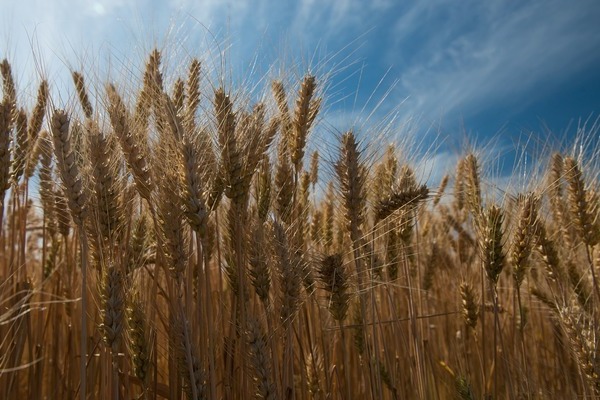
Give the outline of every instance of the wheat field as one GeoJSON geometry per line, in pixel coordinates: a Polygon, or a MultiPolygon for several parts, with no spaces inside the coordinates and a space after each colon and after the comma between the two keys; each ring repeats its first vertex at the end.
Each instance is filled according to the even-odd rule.
{"type": "Polygon", "coordinates": [[[400,147],[377,148],[356,130],[331,134],[331,140],[310,145],[325,101],[322,78],[308,73],[296,81],[265,78],[259,96],[210,78],[200,59],[189,59],[181,76],[169,76],[160,50],[153,50],[130,81],[102,81],[73,70],[71,100],[51,98],[52,81],[26,82],[39,88],[33,101],[27,101],[14,80],[11,62],[1,62],[0,150],[0,399],[533,399],[595,398],[600,396],[599,333],[600,196],[592,148],[591,156],[546,149],[541,172],[522,191],[509,186],[501,197],[490,188],[486,165],[476,151],[464,149],[454,170],[433,187],[422,181],[400,147]]]}

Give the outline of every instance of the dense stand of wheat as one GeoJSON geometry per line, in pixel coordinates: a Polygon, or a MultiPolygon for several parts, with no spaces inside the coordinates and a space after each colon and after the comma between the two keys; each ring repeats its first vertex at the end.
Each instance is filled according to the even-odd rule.
{"type": "Polygon", "coordinates": [[[414,167],[393,147],[377,150],[358,140],[360,132],[331,133],[334,148],[318,147],[331,161],[306,147],[319,120],[323,91],[318,77],[308,74],[295,84],[274,80],[257,100],[243,89],[211,84],[199,60],[191,60],[186,76],[166,79],[160,51],[149,54],[139,89],[113,82],[90,82],[82,72],[72,72],[74,101],[68,106],[50,98],[51,83],[41,80],[35,101],[23,100],[8,61],[1,62],[3,96],[0,109],[0,398],[247,399],[575,398],[600,396],[599,354],[600,290],[596,271],[600,262],[600,198],[594,174],[576,154],[549,154],[547,172],[524,193],[514,192],[500,197],[486,191],[480,158],[470,152],[459,160],[455,174],[446,175],[437,188],[420,183],[414,167]],[[380,157],[365,157],[365,148],[380,157]]]}

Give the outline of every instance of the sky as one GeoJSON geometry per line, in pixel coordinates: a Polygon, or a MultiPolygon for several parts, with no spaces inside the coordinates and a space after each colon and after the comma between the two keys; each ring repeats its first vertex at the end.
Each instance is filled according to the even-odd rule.
{"type": "Polygon", "coordinates": [[[25,86],[41,72],[59,81],[65,69],[113,60],[111,64],[139,68],[149,50],[156,44],[170,53],[206,56],[218,67],[224,52],[231,75],[243,82],[259,82],[260,78],[281,68],[299,77],[307,70],[323,77],[326,100],[324,119],[329,126],[342,130],[352,126],[377,126],[376,121],[393,121],[390,135],[400,135],[407,126],[429,140],[441,140],[446,148],[459,147],[466,141],[475,145],[493,142],[495,150],[513,147],[533,132],[541,138],[569,138],[586,120],[591,127],[600,112],[600,2],[596,0],[542,0],[516,1],[494,0],[431,0],[427,1],[357,0],[234,1],[230,0],[42,0],[0,1],[0,58],[8,57],[14,65],[20,86],[25,86]]]}

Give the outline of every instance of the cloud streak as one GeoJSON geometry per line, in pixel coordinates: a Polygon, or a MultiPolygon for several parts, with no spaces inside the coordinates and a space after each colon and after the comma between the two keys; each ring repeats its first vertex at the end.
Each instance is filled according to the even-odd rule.
{"type": "Polygon", "coordinates": [[[398,68],[402,70],[398,96],[410,96],[408,111],[421,114],[429,113],[435,116],[456,112],[465,116],[473,115],[487,107],[514,102],[522,108],[570,80],[589,67],[600,63],[600,31],[595,26],[600,17],[600,7],[597,2],[587,1],[568,3],[564,1],[486,2],[467,1],[457,8],[455,2],[438,0],[435,7],[418,4],[399,18],[392,34],[397,39],[386,58],[390,63],[401,49],[415,47],[410,42],[417,37],[422,38],[417,47],[398,68]]]}

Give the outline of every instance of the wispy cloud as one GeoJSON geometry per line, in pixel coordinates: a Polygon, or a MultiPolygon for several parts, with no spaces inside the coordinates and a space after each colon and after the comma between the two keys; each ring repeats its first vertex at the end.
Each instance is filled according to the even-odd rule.
{"type": "Polygon", "coordinates": [[[398,96],[410,96],[407,111],[421,114],[426,113],[434,117],[455,112],[465,116],[473,115],[485,108],[513,102],[518,107],[523,107],[538,99],[600,60],[600,31],[596,28],[600,15],[600,4],[594,1],[569,2],[556,0],[550,1],[507,2],[497,1],[484,2],[470,1],[458,3],[445,0],[436,0],[435,4],[422,2],[407,10],[398,19],[391,33],[395,38],[395,43],[386,54],[389,63],[396,61],[401,74],[398,96]]]}
{"type": "MultiPolygon", "coordinates": [[[[236,68],[244,74],[252,58],[261,53],[257,61],[263,69],[289,55],[303,67],[312,66],[326,58],[338,70],[331,83],[334,99],[348,98],[338,106],[356,107],[350,111],[355,114],[367,100],[383,75],[392,67],[385,83],[398,81],[380,112],[385,114],[399,105],[402,114],[427,122],[475,116],[483,110],[509,105],[512,112],[526,107],[600,62],[600,31],[596,27],[600,14],[600,4],[595,0],[531,0],[526,2],[433,0],[425,2],[412,2],[345,0],[330,1],[302,0],[293,2],[214,0],[195,1],[189,0],[145,0],[134,2],[123,0],[58,0],[54,1],[22,0],[3,7],[0,35],[6,48],[0,48],[0,56],[16,56],[16,63],[31,59],[30,37],[34,37],[35,54],[43,59],[50,70],[64,69],[65,64],[81,62],[96,57],[99,49],[117,52],[120,57],[141,59],[150,46],[166,42],[168,51],[198,51],[202,43],[212,45],[223,39],[233,62],[240,60],[236,68]],[[364,67],[357,107],[352,96],[360,75],[355,71],[364,67]],[[356,61],[360,62],[344,72],[336,64],[356,61]]],[[[372,100],[366,111],[375,106],[377,102],[372,100]]],[[[21,73],[26,77],[32,74],[23,69],[21,73]]]]}

